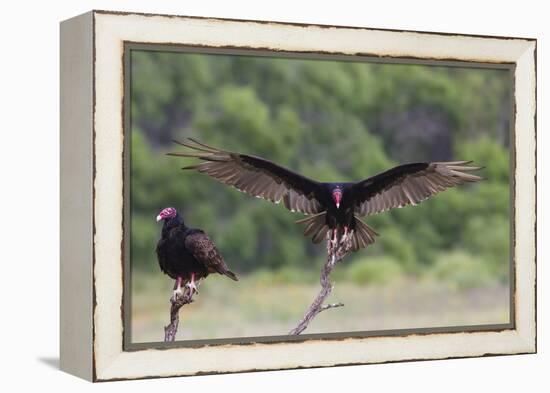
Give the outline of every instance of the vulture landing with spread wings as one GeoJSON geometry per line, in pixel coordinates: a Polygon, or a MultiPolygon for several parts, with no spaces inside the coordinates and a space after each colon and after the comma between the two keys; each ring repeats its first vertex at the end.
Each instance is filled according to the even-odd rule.
{"type": "Polygon", "coordinates": [[[482,177],[469,173],[482,168],[467,165],[472,161],[434,162],[425,162],[400,165],[362,181],[330,183],[315,181],[265,159],[255,156],[218,149],[190,138],[183,142],[175,142],[191,150],[183,153],[168,153],[172,156],[198,158],[199,163],[181,168],[187,170],[194,170],[208,175],[227,185],[232,186],[245,193],[276,203],[282,202],[287,209],[305,214],[310,216],[296,222],[305,225],[304,236],[312,236],[313,243],[317,243],[326,237],[334,245],[341,241],[351,241],[351,249],[355,251],[373,243],[378,234],[361,220],[359,216],[366,216],[409,205],[414,205],[442,191],[461,184],[480,181],[482,177]]]}

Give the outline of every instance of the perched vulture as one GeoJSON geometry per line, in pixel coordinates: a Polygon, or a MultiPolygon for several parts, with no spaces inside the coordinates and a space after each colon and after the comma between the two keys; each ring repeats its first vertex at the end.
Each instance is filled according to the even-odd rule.
{"type": "Polygon", "coordinates": [[[219,273],[237,281],[237,276],[229,270],[223,258],[210,238],[201,229],[188,228],[175,208],[169,207],[162,210],[157,217],[157,221],[164,221],[162,229],[161,237],[157,244],[156,251],[158,260],[161,270],[172,278],[176,280],[174,296],[181,293],[181,285],[184,280],[192,293],[198,292],[195,282],[208,276],[209,273],[219,273]]]}
{"type": "Polygon", "coordinates": [[[313,243],[317,243],[326,237],[334,243],[344,240],[350,241],[354,251],[367,246],[375,241],[376,232],[362,221],[359,216],[371,215],[411,204],[414,205],[444,190],[463,183],[480,181],[481,177],[468,173],[482,168],[467,165],[472,161],[436,162],[427,162],[404,164],[358,182],[347,182],[327,183],[315,181],[260,157],[217,149],[190,138],[184,142],[175,142],[193,150],[185,153],[168,153],[173,156],[198,158],[201,162],[181,169],[194,170],[208,175],[247,194],[277,203],[282,202],[287,209],[306,214],[311,216],[296,222],[305,225],[304,236],[312,236],[313,243]]]}

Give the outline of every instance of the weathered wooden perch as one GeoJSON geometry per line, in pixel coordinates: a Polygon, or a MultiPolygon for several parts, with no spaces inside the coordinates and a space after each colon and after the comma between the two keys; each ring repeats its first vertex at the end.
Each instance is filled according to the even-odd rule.
{"type": "MultiPolygon", "coordinates": [[[[195,294],[188,286],[184,286],[181,293],[171,297],[170,300],[171,305],[170,310],[170,323],[166,326],[164,328],[165,333],[164,342],[171,342],[175,341],[179,323],[179,311],[184,305],[189,304],[193,302],[193,295],[195,294]]],[[[197,283],[198,288],[199,283],[197,283]]]]}
{"type": "Polygon", "coordinates": [[[289,332],[289,335],[299,335],[305,330],[313,319],[321,312],[333,308],[337,308],[345,305],[342,303],[324,304],[326,299],[330,294],[333,288],[333,285],[330,281],[330,274],[335,265],[344,258],[351,248],[351,241],[340,241],[334,248],[331,244],[331,240],[327,240],[327,260],[321,272],[320,281],[321,285],[321,289],[308,309],[305,314],[296,327],[289,332]]]}

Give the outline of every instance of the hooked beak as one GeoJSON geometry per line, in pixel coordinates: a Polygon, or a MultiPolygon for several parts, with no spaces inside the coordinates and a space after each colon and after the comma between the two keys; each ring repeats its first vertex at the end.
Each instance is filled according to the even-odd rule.
{"type": "Polygon", "coordinates": [[[162,220],[163,219],[161,215],[159,214],[156,218],[156,222],[158,222],[162,220]]]}
{"type": "Polygon", "coordinates": [[[333,199],[337,208],[338,210],[339,208],[342,196],[342,192],[339,190],[337,190],[333,192],[333,199]]]}

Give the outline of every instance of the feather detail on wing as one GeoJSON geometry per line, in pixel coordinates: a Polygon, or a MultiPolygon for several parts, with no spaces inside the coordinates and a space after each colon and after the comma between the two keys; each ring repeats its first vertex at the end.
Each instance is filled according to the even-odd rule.
{"type": "Polygon", "coordinates": [[[268,200],[276,204],[282,202],[287,209],[307,214],[319,213],[323,208],[316,195],[320,187],[319,183],[265,159],[254,156],[227,151],[211,147],[190,138],[184,142],[175,142],[192,150],[192,152],[178,153],[168,153],[172,156],[197,158],[204,162],[182,168],[186,170],[195,170],[208,175],[227,185],[233,186],[239,190],[250,195],[268,200]]]}
{"type": "Polygon", "coordinates": [[[237,276],[229,270],[223,258],[210,238],[203,232],[198,232],[186,236],[185,241],[185,246],[187,250],[189,250],[196,260],[203,264],[207,268],[209,272],[216,272],[227,276],[236,281],[238,281],[237,276]]]}
{"type": "Polygon", "coordinates": [[[395,208],[417,204],[430,197],[449,188],[465,183],[479,181],[484,178],[467,172],[481,169],[481,167],[468,166],[472,161],[457,161],[453,162],[440,162],[407,164],[399,166],[357,183],[354,187],[354,192],[357,202],[355,208],[356,213],[363,216],[380,213],[395,208]]]}

